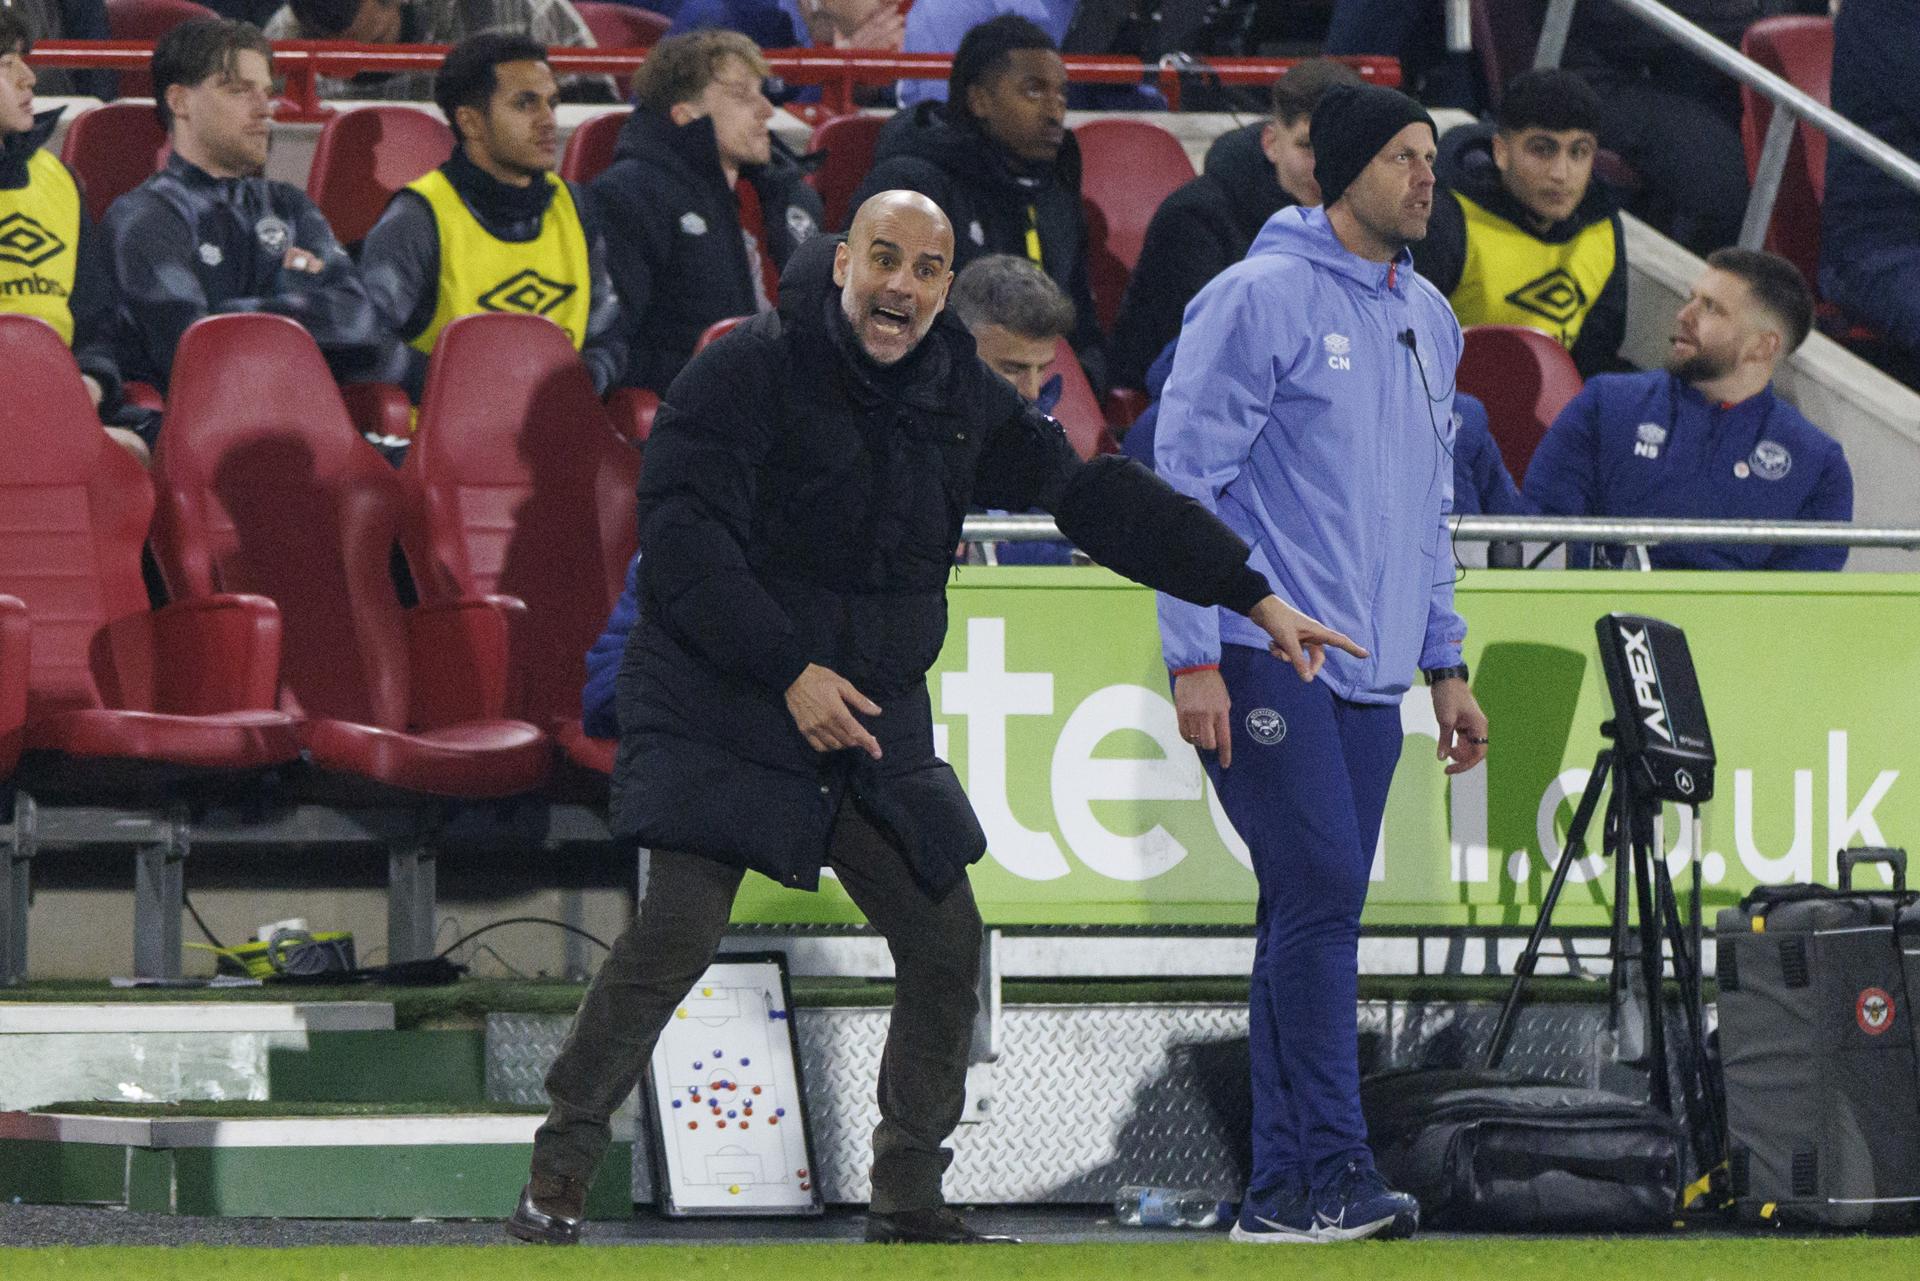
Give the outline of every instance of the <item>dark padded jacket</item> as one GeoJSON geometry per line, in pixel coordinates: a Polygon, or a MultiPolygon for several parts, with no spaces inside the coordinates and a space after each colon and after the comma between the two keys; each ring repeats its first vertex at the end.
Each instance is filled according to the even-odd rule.
{"type": "MultiPolygon", "coordinates": [[[[633,330],[625,384],[664,392],[689,358],[701,333],[715,321],[757,313],[760,296],[744,238],[735,191],[726,185],[710,117],[677,126],[664,115],[636,109],[622,128],[613,164],[593,181],[588,193],[604,226],[619,229],[607,242],[609,270],[633,330]]],[[[777,267],[783,267],[794,247],[818,232],[825,217],[819,197],[803,180],[806,170],[777,141],[769,164],[742,169],[741,180],[751,182],[763,213],[767,252],[777,267]]]]}
{"type": "Polygon", "coordinates": [[[613,780],[614,828],[649,847],[682,850],[759,871],[789,886],[814,889],[839,805],[853,802],[902,851],[919,883],[939,897],[984,853],[986,840],[952,769],[934,754],[926,676],[947,637],[946,587],[964,516],[971,506],[1051,510],[1066,535],[1116,571],[1188,599],[1248,610],[1270,590],[1246,564],[1247,546],[1222,523],[1132,462],[1111,456],[1080,463],[1060,430],[979,360],[964,326],[944,312],[918,347],[892,368],[875,367],[860,351],[831,284],[833,238],[820,236],[798,250],[783,277],[780,309],[754,318],[694,358],[670,388],[652,434],[639,491],[640,611],[616,684],[621,742],[613,780]],[[810,662],[835,670],[884,709],[865,721],[885,752],[878,762],[857,751],[816,754],[797,731],[783,694],[810,662]]]}
{"type": "Polygon", "coordinates": [[[1460,283],[1467,259],[1467,226],[1461,206],[1449,193],[1459,191],[1487,211],[1547,244],[1565,244],[1597,222],[1610,221],[1614,235],[1614,264],[1603,288],[1591,303],[1570,352],[1583,377],[1616,369],[1626,321],[1628,265],[1624,227],[1611,193],[1597,174],[1573,214],[1542,232],[1533,231],[1529,214],[1505,187],[1491,154],[1492,125],[1479,125],[1451,130],[1442,142],[1437,167],[1443,189],[1434,203],[1427,236],[1412,246],[1416,269],[1444,294],[1452,296],[1460,283]]]}
{"type": "Polygon", "coordinates": [[[1260,144],[1264,121],[1221,134],[1207,151],[1203,173],[1173,192],[1155,213],[1145,234],[1141,255],[1129,282],[1109,346],[1112,385],[1139,389],[1145,385],[1146,370],[1161,350],[1178,335],[1186,305],[1218,273],[1244,258],[1257,233],[1273,213],[1294,203],[1279,182],[1260,144]]]}
{"type": "Polygon", "coordinates": [[[289,316],[309,331],[337,374],[345,377],[363,366],[379,348],[382,331],[356,265],[337,241],[320,210],[297,188],[261,177],[218,179],[174,154],[162,170],[113,203],[103,222],[114,260],[123,338],[122,375],[166,387],[179,338],[192,323],[210,314],[256,311],[289,316]],[[322,260],[324,270],[316,275],[283,267],[288,246],[300,247],[322,260]]]}
{"type": "Polygon", "coordinates": [[[927,100],[900,111],[885,125],[876,143],[875,164],[848,207],[854,209],[880,190],[910,189],[928,196],[950,217],[956,235],[955,271],[982,255],[1002,253],[1025,257],[1028,206],[1034,207],[1044,269],[1075,304],[1077,319],[1071,342],[1096,392],[1107,387],[1106,361],[1088,274],[1088,236],[1081,198],[1081,158],[1072,133],[1068,131],[1054,165],[1041,171],[1020,164],[969,120],[953,120],[945,103],[927,100]]]}

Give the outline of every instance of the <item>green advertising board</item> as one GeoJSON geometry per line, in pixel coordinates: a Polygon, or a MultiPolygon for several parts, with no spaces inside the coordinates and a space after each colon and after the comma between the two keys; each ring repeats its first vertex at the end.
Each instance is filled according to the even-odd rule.
{"type": "MultiPolygon", "coordinates": [[[[1386,813],[1365,919],[1370,926],[1505,927],[1530,925],[1610,714],[1593,633],[1597,617],[1616,610],[1662,617],[1686,630],[1718,752],[1717,790],[1698,820],[1669,805],[1661,834],[1676,874],[1697,848],[1711,909],[1762,883],[1833,879],[1832,852],[1848,845],[1920,844],[1920,787],[1902,776],[1920,757],[1920,577],[1871,574],[1834,575],[1473,571],[1457,587],[1476,696],[1490,717],[1492,745],[1486,766],[1448,781],[1438,762],[1429,694],[1416,685],[1401,705],[1406,739],[1386,813]]],[[[1256,888],[1244,851],[1175,722],[1159,648],[1153,594],[1099,569],[970,567],[955,571],[948,644],[929,679],[939,748],[964,781],[991,843],[971,882],[989,924],[1250,925],[1256,888]]],[[[861,919],[831,880],[818,895],[798,894],[750,876],[736,911],[737,921],[826,922],[861,919]]],[[[1605,923],[1611,871],[1597,854],[1576,868],[1554,920],[1567,927],[1605,923]]]]}

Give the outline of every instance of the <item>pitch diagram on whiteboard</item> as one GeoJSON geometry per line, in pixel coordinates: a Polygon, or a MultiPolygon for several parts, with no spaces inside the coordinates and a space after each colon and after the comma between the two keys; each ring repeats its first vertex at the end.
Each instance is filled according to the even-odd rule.
{"type": "Polygon", "coordinates": [[[821,1211],[805,1120],[787,987],[779,956],[715,961],[676,1010],[656,1046],[649,1068],[664,1211],[670,1214],[807,1214],[821,1211]]]}

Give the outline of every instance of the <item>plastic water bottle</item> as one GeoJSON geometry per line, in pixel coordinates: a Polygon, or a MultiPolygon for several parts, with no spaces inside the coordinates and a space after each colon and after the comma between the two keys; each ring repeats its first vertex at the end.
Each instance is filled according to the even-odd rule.
{"type": "Polygon", "coordinates": [[[1116,1221],[1128,1227],[1165,1228],[1210,1228],[1232,1213],[1231,1204],[1203,1191],[1129,1185],[1120,1189],[1115,1198],[1114,1206],[1116,1221]]]}

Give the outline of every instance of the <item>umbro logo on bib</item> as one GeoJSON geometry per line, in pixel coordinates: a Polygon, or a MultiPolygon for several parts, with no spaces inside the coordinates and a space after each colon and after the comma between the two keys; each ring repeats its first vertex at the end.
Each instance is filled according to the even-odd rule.
{"type": "Polygon", "coordinates": [[[1506,295],[1506,302],[1559,325],[1566,325],[1582,312],[1589,301],[1578,281],[1563,268],[1557,267],[1506,295]]]}
{"type": "Polygon", "coordinates": [[[495,286],[477,299],[478,305],[488,311],[521,313],[542,316],[547,316],[569,298],[576,290],[577,286],[548,279],[532,269],[524,269],[495,286]]]}
{"type": "Polygon", "coordinates": [[[0,219],[0,261],[13,263],[30,268],[36,267],[63,252],[67,247],[64,241],[34,218],[17,212],[0,219]]]}

